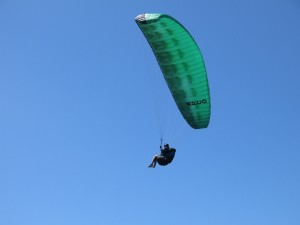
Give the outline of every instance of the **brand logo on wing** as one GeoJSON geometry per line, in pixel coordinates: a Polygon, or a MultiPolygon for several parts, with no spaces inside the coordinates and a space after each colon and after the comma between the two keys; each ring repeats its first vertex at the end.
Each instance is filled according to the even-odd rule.
{"type": "Polygon", "coordinates": [[[201,99],[203,100],[199,100],[187,102],[185,103],[190,106],[195,105],[206,104],[207,102],[207,100],[205,99],[201,99]]]}

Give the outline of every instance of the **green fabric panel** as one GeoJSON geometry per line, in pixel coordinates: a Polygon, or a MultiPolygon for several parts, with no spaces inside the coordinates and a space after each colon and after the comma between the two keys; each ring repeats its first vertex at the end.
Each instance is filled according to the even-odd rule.
{"type": "Polygon", "coordinates": [[[192,36],[189,33],[180,23],[170,16],[163,14],[143,14],[138,16],[137,16],[135,20],[151,47],[174,99],[182,115],[190,126],[196,129],[202,128],[206,128],[209,124],[211,108],[210,97],[207,75],[204,62],[200,51],[192,36]]]}

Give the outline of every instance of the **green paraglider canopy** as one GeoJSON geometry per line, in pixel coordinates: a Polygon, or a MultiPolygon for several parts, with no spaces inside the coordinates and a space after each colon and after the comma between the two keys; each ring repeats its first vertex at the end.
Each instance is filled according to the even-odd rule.
{"type": "Polygon", "coordinates": [[[152,49],[169,88],[180,112],[190,126],[195,129],[204,128],[208,126],[210,119],[211,106],[210,99],[210,95],[206,70],[202,55],[196,43],[190,34],[180,23],[170,16],[163,14],[143,14],[136,17],[136,22],[146,38],[152,49]]]}

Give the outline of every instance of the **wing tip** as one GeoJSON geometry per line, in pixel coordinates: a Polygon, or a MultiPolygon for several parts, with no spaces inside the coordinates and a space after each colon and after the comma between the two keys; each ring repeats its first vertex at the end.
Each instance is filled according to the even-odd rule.
{"type": "Polygon", "coordinates": [[[137,16],[136,15],[135,21],[138,23],[146,24],[147,22],[146,18],[146,14],[141,14],[137,16]]]}

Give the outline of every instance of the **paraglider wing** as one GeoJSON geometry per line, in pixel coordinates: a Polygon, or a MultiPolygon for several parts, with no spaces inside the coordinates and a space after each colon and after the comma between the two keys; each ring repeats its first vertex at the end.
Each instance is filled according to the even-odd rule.
{"type": "Polygon", "coordinates": [[[209,89],[206,70],[202,55],[196,43],[190,34],[180,23],[170,16],[163,14],[141,14],[134,19],[143,33],[152,49],[172,95],[182,115],[190,126],[196,129],[205,128],[209,125],[211,106],[209,89]]]}

